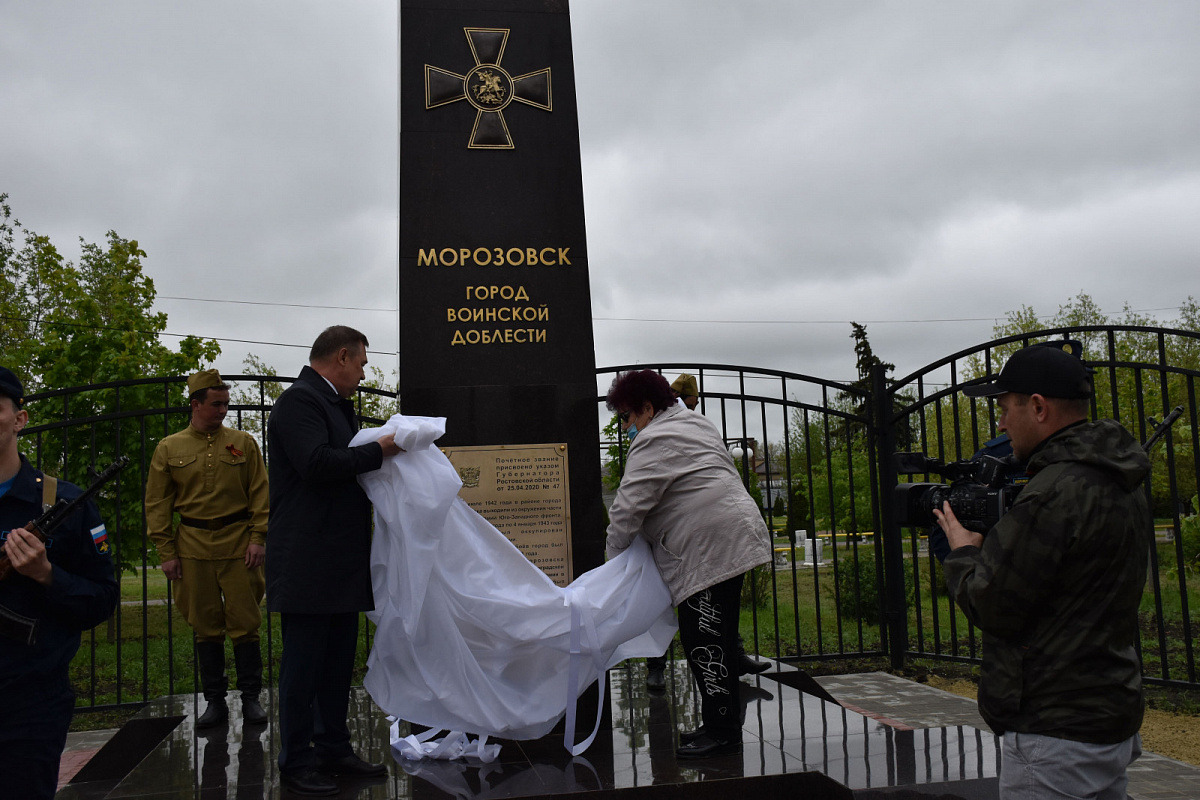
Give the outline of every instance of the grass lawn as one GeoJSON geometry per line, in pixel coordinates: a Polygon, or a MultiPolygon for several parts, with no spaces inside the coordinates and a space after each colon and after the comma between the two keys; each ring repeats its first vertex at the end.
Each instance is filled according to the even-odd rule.
{"type": "MultiPolygon", "coordinates": [[[[832,547],[825,547],[826,562],[816,570],[797,566],[775,571],[763,567],[755,571],[758,603],[750,602],[747,588],[739,625],[748,651],[770,657],[801,657],[814,673],[855,671],[863,664],[884,665],[874,578],[873,546],[859,545],[855,548],[842,544],[835,555],[845,578],[840,587],[835,579],[832,547]],[[854,577],[854,553],[868,565],[854,577]],[[858,594],[863,600],[856,606],[850,601],[858,594]],[[825,662],[807,661],[825,657],[825,662]]],[[[121,578],[121,614],[84,635],[82,646],[70,668],[80,710],[123,703],[136,703],[170,694],[194,692],[193,633],[167,599],[168,583],[157,568],[121,578]]],[[[1147,677],[1186,681],[1196,674],[1196,656],[1183,623],[1186,606],[1192,642],[1200,628],[1200,591],[1191,587],[1183,594],[1167,544],[1160,556],[1161,608],[1156,607],[1153,583],[1148,583],[1141,610],[1142,652],[1147,677]]],[[[976,667],[936,658],[977,658],[981,655],[980,638],[941,589],[941,568],[924,554],[904,560],[908,578],[908,651],[932,655],[942,671],[972,671],[976,667]],[[919,580],[913,578],[915,562],[919,580]]],[[[261,644],[264,651],[264,681],[275,683],[282,646],[278,616],[264,614],[261,644]]],[[[76,716],[76,727],[103,727],[131,711],[81,713],[76,716]]],[[[360,638],[356,678],[363,678],[372,630],[360,638]]],[[[232,679],[232,649],[226,644],[232,679]]],[[[1195,587],[1199,579],[1185,575],[1195,587]]]]}

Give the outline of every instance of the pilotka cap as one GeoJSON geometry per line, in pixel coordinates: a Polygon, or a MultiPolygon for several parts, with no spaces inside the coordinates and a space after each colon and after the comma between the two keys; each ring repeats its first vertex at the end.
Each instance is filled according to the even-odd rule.
{"type": "Polygon", "coordinates": [[[686,373],[681,373],[669,387],[676,392],[682,397],[699,397],[698,385],[696,379],[693,375],[686,373]]]}
{"type": "Polygon", "coordinates": [[[213,388],[224,385],[219,372],[215,369],[207,369],[195,373],[190,376],[187,381],[188,391],[189,396],[201,390],[213,388]]]}
{"type": "Polygon", "coordinates": [[[18,407],[24,406],[24,394],[22,385],[13,372],[6,367],[0,366],[0,394],[12,398],[16,403],[18,407]]]}
{"type": "Polygon", "coordinates": [[[1081,359],[1059,347],[1032,345],[1016,352],[1008,360],[997,379],[989,383],[963,387],[963,394],[969,397],[991,397],[1011,392],[1029,395],[1038,394],[1052,398],[1086,398],[1092,396],[1091,368],[1084,365],[1081,359]]]}

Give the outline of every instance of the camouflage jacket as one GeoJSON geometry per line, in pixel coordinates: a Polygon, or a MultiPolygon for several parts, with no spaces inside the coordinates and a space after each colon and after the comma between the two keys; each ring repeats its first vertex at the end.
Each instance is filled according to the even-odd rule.
{"type": "Polygon", "coordinates": [[[1137,611],[1146,579],[1152,523],[1142,482],[1149,471],[1149,462],[1139,443],[1114,420],[1075,424],[1052,435],[1028,460],[1029,481],[1008,513],[988,532],[981,547],[960,547],[943,562],[948,588],[969,619],[983,631],[983,664],[979,695],[980,712],[994,732],[1028,732],[1091,743],[1119,743],[1139,731],[1143,714],[1141,671],[1136,645],[1138,634],[1137,611]]]}

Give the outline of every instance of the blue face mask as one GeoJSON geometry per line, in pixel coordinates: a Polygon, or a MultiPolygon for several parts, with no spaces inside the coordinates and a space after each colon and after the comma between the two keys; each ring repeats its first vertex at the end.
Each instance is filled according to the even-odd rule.
{"type": "Polygon", "coordinates": [[[630,424],[626,432],[627,439],[631,442],[633,441],[638,432],[638,427],[634,424],[630,424]]]}

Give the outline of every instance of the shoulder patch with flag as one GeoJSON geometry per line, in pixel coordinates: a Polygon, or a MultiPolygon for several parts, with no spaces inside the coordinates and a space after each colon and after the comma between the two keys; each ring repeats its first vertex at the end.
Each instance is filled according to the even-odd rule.
{"type": "Polygon", "coordinates": [[[107,541],[107,533],[105,525],[102,523],[90,530],[94,545],[98,553],[103,554],[108,554],[110,549],[109,543],[107,541]]]}

